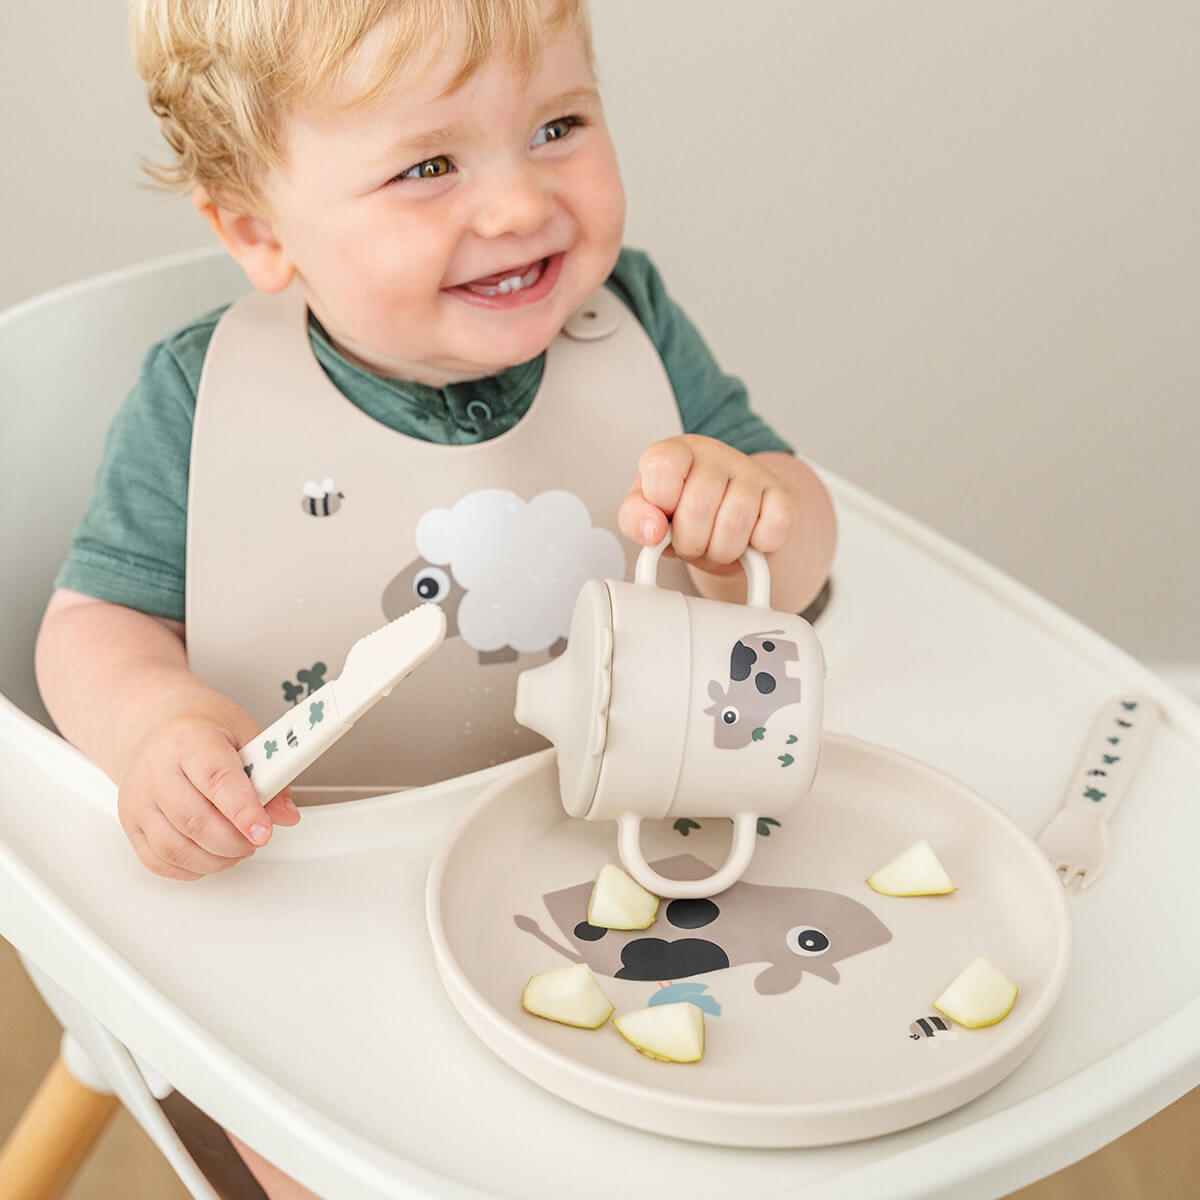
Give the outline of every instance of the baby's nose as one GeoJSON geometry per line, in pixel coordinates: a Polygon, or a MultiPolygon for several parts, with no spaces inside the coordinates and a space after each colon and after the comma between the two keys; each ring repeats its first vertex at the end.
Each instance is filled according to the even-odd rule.
{"type": "Polygon", "coordinates": [[[532,170],[514,170],[492,180],[481,198],[475,221],[476,232],[482,237],[493,238],[506,235],[529,236],[541,229],[553,216],[557,206],[553,195],[532,170]]]}

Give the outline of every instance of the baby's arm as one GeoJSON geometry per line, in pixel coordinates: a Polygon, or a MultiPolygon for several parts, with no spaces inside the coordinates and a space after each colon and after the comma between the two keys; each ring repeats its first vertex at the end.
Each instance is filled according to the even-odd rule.
{"type": "Polygon", "coordinates": [[[270,838],[272,824],[294,825],[300,818],[286,790],[263,808],[245,774],[236,749],[260,731],[253,717],[189,672],[182,624],[61,588],[53,594],[43,620],[36,651],[37,677],[43,700],[63,735],[95,762],[117,783],[120,824],[143,863],[156,874],[179,879],[194,879],[231,867],[270,838]]]}
{"type": "Polygon", "coordinates": [[[701,594],[718,599],[743,600],[744,582],[737,561],[748,545],[767,554],[772,576],[772,604],[778,611],[801,612],[814,599],[828,576],[836,541],[836,522],[832,502],[823,484],[808,465],[784,452],[766,451],[747,456],[718,440],[688,433],[653,444],[640,457],[637,476],[619,512],[621,532],[645,546],[659,543],[671,523],[673,550],[693,568],[692,577],[701,594]]]}

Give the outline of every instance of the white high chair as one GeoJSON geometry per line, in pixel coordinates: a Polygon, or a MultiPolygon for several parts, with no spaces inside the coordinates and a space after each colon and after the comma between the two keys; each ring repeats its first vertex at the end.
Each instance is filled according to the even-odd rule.
{"type": "MultiPolygon", "coordinates": [[[[152,1097],[159,1073],[219,1122],[329,1200],[425,1195],[539,1197],[798,1195],[817,1199],[999,1196],[1088,1154],[1200,1083],[1200,959],[1190,932],[1196,897],[1193,847],[1200,842],[1200,713],[1125,655],[1010,580],[840,480],[830,479],[842,528],[833,601],[817,626],[829,661],[826,726],[894,747],[964,780],[1034,834],[1055,810],[1097,709],[1112,694],[1136,689],[1157,699],[1164,723],[1113,825],[1113,857],[1102,882],[1073,900],[1075,947],[1068,985],[1043,1043],[1013,1075],[969,1105],[916,1128],[860,1143],[794,1151],[738,1150],[655,1137],[590,1115],[527,1082],[466,1031],[440,987],[425,927],[424,880],[433,853],[471,797],[506,768],[399,795],[312,810],[239,869],[187,887],[150,876],[136,861],[114,819],[114,788],[46,726],[31,672],[35,630],[74,521],[84,508],[104,429],[153,338],[240,290],[240,276],[216,251],[156,262],[57,292],[0,316],[0,385],[8,399],[0,459],[9,505],[0,536],[0,933],[14,945],[69,1036],[66,1065],[90,1086],[115,1093],[151,1135],[195,1197],[215,1197],[152,1097]]],[[[53,1181],[34,1181],[36,1166],[23,1159],[7,1187],[22,1198],[52,1195],[53,1181]]]]}
{"type": "MultiPolygon", "coordinates": [[[[0,462],[27,497],[21,516],[0,529],[0,598],[6,616],[0,646],[0,721],[7,736],[21,742],[49,768],[62,771],[82,789],[103,796],[109,786],[77,753],[35,723],[51,724],[38,694],[33,672],[33,646],[43,606],[72,526],[84,509],[107,425],[136,374],[148,338],[165,333],[200,311],[229,301],[246,288],[244,277],[225,257],[207,251],[160,262],[151,270],[119,271],[23,304],[0,316],[0,378],[8,401],[0,462]]],[[[119,1099],[157,1144],[194,1196],[217,1197],[190,1157],[156,1101],[170,1086],[134,1060],[110,1034],[29,959],[22,958],[32,980],[64,1028],[61,1053],[0,1159],[0,1193],[31,1199],[59,1194],[107,1123],[119,1099]]],[[[7,799],[12,778],[5,769],[1,786],[7,799]]]]}

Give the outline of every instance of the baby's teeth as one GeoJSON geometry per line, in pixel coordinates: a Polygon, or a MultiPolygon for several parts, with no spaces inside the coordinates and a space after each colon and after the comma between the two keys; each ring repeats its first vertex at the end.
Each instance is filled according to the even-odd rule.
{"type": "Polygon", "coordinates": [[[538,273],[538,267],[536,266],[524,277],[517,275],[502,279],[496,287],[486,287],[481,289],[484,295],[491,296],[518,291],[534,282],[538,273]]]}

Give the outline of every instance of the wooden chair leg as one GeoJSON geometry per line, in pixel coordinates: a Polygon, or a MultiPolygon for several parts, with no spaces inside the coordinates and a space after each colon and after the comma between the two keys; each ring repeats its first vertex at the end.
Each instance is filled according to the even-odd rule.
{"type": "Polygon", "coordinates": [[[54,1200],[62,1194],[120,1104],[116,1097],[94,1091],[78,1081],[59,1056],[54,1063],[0,1152],[0,1196],[7,1200],[54,1200]]]}

